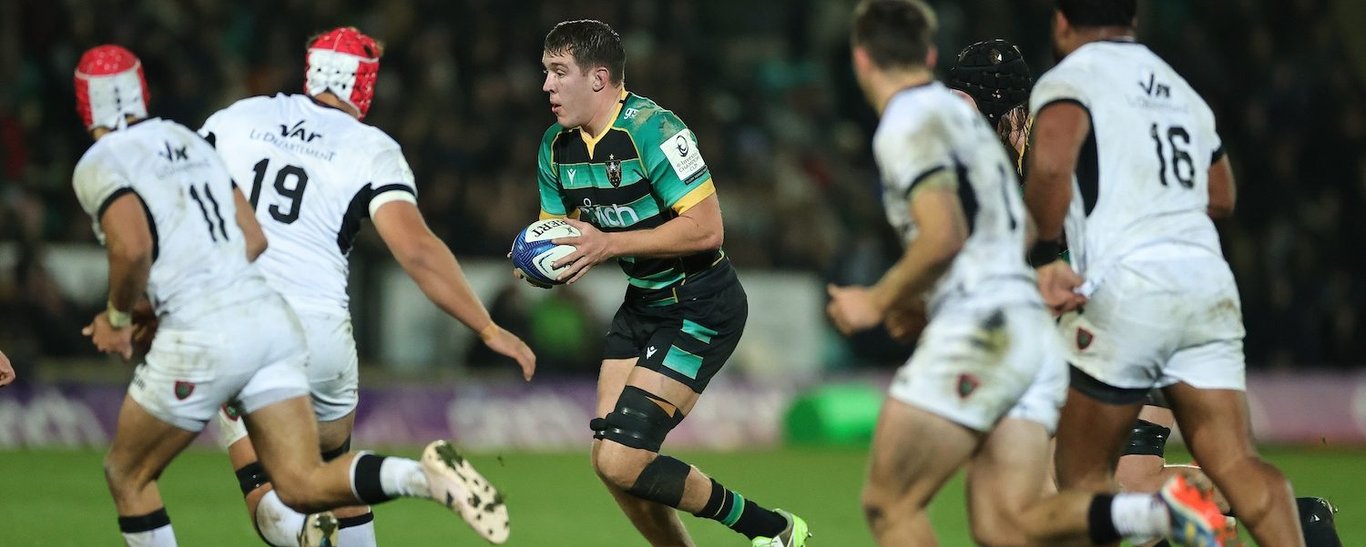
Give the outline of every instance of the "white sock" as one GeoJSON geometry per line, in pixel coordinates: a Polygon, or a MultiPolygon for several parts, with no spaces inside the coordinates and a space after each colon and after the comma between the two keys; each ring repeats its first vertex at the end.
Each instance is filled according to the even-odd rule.
{"type": "Polygon", "coordinates": [[[347,547],[377,547],[377,543],[373,520],[361,524],[350,526],[343,525],[340,529],[338,541],[340,545],[347,547]]]}
{"type": "Polygon", "coordinates": [[[163,507],[146,515],[131,517],[118,517],[118,523],[127,547],[176,547],[177,543],[170,521],[163,507]]]}
{"type": "Polygon", "coordinates": [[[418,461],[396,457],[386,457],[380,468],[380,479],[382,488],[387,495],[398,497],[420,497],[427,498],[431,497],[427,479],[418,461]]]}
{"type": "Polygon", "coordinates": [[[1156,494],[1141,493],[1122,493],[1114,495],[1111,505],[1111,516],[1115,529],[1125,538],[1140,537],[1164,537],[1170,530],[1170,516],[1165,505],[1156,494]]]}
{"type": "Polygon", "coordinates": [[[261,500],[257,508],[255,518],[256,525],[262,536],[271,545],[277,547],[296,547],[298,543],[298,535],[303,527],[306,515],[297,512],[287,506],[281,501],[276,492],[272,489],[261,500]]]}

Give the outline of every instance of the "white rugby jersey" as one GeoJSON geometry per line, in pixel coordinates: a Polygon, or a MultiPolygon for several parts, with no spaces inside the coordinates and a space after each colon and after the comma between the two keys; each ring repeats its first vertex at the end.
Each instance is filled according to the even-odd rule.
{"type": "Polygon", "coordinates": [[[1091,42],[1081,46],[1038,80],[1031,94],[1031,115],[1057,101],[1073,101],[1088,109],[1092,129],[1081,150],[1073,181],[1073,195],[1064,223],[1073,268],[1088,280],[1083,292],[1093,290],[1110,267],[1128,257],[1164,259],[1200,254],[1222,257],[1217,231],[1208,215],[1208,167],[1223,153],[1211,109],[1180,75],[1147,47],[1129,40],[1091,42]]]}
{"type": "Polygon", "coordinates": [[[95,142],[77,163],[72,182],[82,208],[92,217],[94,230],[101,243],[106,242],[101,217],[113,200],[132,191],[142,200],[153,242],[153,258],[146,293],[162,320],[182,324],[200,314],[236,302],[267,294],[271,291],[255,268],[246,260],[244,236],[236,222],[232,182],[227,171],[212,147],[193,131],[172,121],[151,117],[108,134],[95,142]]]}
{"type": "Polygon", "coordinates": [[[237,184],[252,203],[269,241],[269,248],[257,261],[271,285],[292,302],[346,310],[348,255],[360,225],[382,205],[398,199],[416,203],[414,177],[397,142],[378,128],[366,125],[342,111],[315,101],[307,95],[280,94],[243,99],[209,117],[200,132],[214,144],[237,184]]]}
{"type": "Polygon", "coordinates": [[[888,221],[901,233],[906,244],[914,240],[918,231],[910,215],[908,198],[914,186],[933,174],[948,169],[958,173],[958,194],[970,232],[964,246],[928,296],[931,315],[946,302],[969,305],[998,305],[1020,302],[1040,302],[1032,270],[1024,263],[1026,220],[1016,172],[996,134],[976,110],[937,81],[897,92],[886,106],[873,140],[874,154],[882,176],[884,205],[888,221]]]}

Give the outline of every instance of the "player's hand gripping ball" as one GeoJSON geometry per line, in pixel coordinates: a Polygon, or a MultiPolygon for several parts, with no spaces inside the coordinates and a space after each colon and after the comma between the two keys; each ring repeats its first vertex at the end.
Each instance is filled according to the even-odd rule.
{"type": "Polygon", "coordinates": [[[516,271],[520,273],[522,278],[537,287],[546,288],[564,283],[557,278],[569,266],[553,267],[555,261],[575,251],[575,247],[570,245],[556,245],[551,242],[557,238],[575,237],[581,235],[580,231],[562,219],[547,219],[533,223],[521,232],[514,241],[510,256],[516,271]]]}

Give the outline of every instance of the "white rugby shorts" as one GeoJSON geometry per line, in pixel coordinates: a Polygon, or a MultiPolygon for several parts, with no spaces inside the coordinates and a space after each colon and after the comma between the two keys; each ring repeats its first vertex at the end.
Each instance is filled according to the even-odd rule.
{"type": "Polygon", "coordinates": [[[1004,307],[984,309],[947,309],[940,312],[926,327],[910,360],[897,371],[889,391],[892,398],[932,413],[971,429],[982,432],[990,431],[1004,417],[1024,419],[1041,424],[1051,433],[1055,430],[1067,388],[1067,371],[1051,319],[1041,306],[1029,304],[1017,304],[1004,307]]]}
{"type": "Polygon", "coordinates": [[[137,367],[128,391],[133,400],[156,418],[185,430],[198,433],[224,404],[233,404],[248,413],[284,400],[308,394],[308,382],[304,371],[307,355],[298,321],[281,298],[274,293],[200,316],[190,323],[159,327],[144,363],[137,367]]]}
{"type": "Polygon", "coordinates": [[[1066,314],[1059,323],[1068,362],[1091,377],[1114,388],[1145,389],[1183,382],[1197,388],[1245,390],[1244,330],[1239,293],[1228,264],[1221,257],[1198,257],[1152,260],[1131,260],[1114,265],[1081,311],[1066,314]]]}
{"type": "MultiPolygon", "coordinates": [[[[314,306],[291,302],[291,306],[301,322],[309,356],[306,372],[315,414],[319,422],[329,422],[341,419],[353,411],[358,404],[358,359],[349,312],[328,307],[314,306]]],[[[247,436],[247,432],[240,418],[223,410],[219,415],[220,445],[226,447],[247,436]]]]}

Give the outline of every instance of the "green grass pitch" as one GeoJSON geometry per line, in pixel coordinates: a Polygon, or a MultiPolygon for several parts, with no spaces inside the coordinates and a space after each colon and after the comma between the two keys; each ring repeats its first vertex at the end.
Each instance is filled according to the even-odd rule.
{"type": "MultiPolygon", "coordinates": [[[[585,453],[513,453],[472,455],[471,460],[507,494],[514,529],[508,545],[588,547],[644,545],[593,475],[585,453]]],[[[0,453],[0,545],[15,546],[120,545],[113,507],[103,482],[98,451],[17,451],[0,453]]],[[[820,449],[783,449],[772,451],[725,453],[679,453],[729,486],[768,506],[792,510],[806,518],[815,534],[811,546],[850,547],[872,545],[859,511],[858,498],[867,454],[860,450],[820,449]]],[[[167,470],[160,484],[181,545],[260,545],[247,520],[236,484],[224,454],[195,450],[184,455],[167,470]]],[[[1366,453],[1331,450],[1272,449],[1265,454],[1291,477],[1298,493],[1325,496],[1341,507],[1338,524],[1345,545],[1366,545],[1366,463],[1366,453]]],[[[485,544],[456,517],[437,505],[417,500],[401,500],[377,508],[376,527],[381,545],[478,545],[485,544]]],[[[952,481],[932,506],[932,517],[943,546],[970,545],[960,479],[952,481]]],[[[684,516],[698,546],[746,545],[743,539],[716,523],[684,516]]],[[[395,455],[416,456],[415,448],[392,450],[395,455]]]]}

